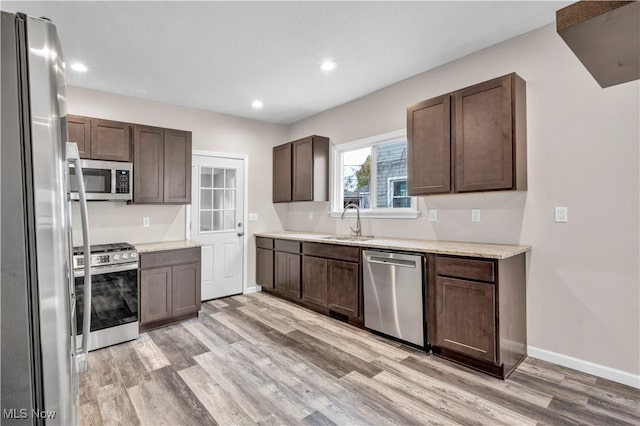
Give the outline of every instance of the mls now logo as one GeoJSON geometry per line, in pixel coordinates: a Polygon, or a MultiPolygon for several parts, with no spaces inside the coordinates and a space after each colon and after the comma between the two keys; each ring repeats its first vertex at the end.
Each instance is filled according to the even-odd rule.
{"type": "Polygon", "coordinates": [[[34,418],[45,419],[49,420],[54,419],[57,413],[55,411],[51,411],[36,409],[29,410],[24,408],[21,409],[13,408],[11,409],[3,409],[3,418],[8,419],[26,419],[30,417],[34,418]]]}

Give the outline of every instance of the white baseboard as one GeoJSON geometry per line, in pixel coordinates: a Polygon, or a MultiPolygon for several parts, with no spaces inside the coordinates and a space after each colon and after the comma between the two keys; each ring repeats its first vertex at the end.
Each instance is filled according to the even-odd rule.
{"type": "Polygon", "coordinates": [[[640,375],[636,375],[631,373],[605,366],[588,361],[530,346],[528,346],[528,356],[560,365],[620,383],[640,389],[640,375]]]}
{"type": "Polygon", "coordinates": [[[248,294],[255,293],[259,291],[257,284],[256,286],[246,288],[244,291],[244,294],[248,294]]]}

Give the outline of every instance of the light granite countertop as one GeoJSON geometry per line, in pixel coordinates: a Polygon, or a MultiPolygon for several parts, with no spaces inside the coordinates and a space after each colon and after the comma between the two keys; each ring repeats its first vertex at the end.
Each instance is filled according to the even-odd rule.
{"type": "Polygon", "coordinates": [[[166,241],[147,243],[134,244],[134,245],[139,254],[140,253],[152,252],[170,250],[191,248],[195,247],[199,247],[202,245],[200,242],[192,240],[178,240],[176,241],[166,241]]]}
{"type": "Polygon", "coordinates": [[[358,241],[351,241],[328,239],[337,235],[332,234],[284,231],[280,232],[256,233],[255,236],[260,237],[312,242],[318,242],[343,245],[396,250],[465,256],[496,259],[505,259],[531,250],[531,246],[460,242],[389,238],[379,238],[375,237],[371,239],[358,241]]]}

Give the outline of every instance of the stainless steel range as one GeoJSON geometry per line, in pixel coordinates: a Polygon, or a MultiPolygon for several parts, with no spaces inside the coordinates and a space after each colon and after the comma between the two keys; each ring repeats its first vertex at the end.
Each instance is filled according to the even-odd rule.
{"type": "MultiPolygon", "coordinates": [[[[92,245],[90,251],[92,284],[91,307],[91,318],[89,338],[89,350],[93,350],[134,339],[139,336],[138,325],[138,256],[134,246],[127,243],[114,243],[116,244],[92,245]]],[[[75,247],[73,251],[73,261],[75,282],[76,304],[76,330],[83,330],[83,305],[84,265],[83,247],[75,247]]],[[[77,338],[82,339],[80,334],[77,338]]]]}

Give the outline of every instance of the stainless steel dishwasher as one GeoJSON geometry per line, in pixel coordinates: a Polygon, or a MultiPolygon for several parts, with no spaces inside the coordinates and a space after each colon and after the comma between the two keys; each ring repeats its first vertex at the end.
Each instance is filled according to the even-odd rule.
{"type": "Polygon", "coordinates": [[[423,302],[423,270],[425,266],[425,256],[370,250],[364,250],[363,254],[364,304],[364,313],[365,327],[378,332],[421,347],[425,346],[423,302]]]}

